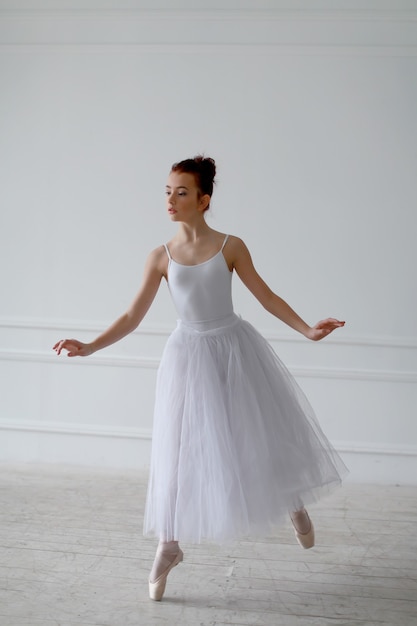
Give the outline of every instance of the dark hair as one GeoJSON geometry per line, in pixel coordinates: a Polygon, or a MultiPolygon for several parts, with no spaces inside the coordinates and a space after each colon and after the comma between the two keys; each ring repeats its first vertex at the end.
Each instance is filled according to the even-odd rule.
{"type": "Polygon", "coordinates": [[[211,158],[198,155],[193,158],[183,160],[172,165],[171,172],[189,173],[194,175],[198,189],[202,195],[208,194],[211,197],[213,193],[213,188],[215,181],[216,168],[215,161],[211,158]]]}

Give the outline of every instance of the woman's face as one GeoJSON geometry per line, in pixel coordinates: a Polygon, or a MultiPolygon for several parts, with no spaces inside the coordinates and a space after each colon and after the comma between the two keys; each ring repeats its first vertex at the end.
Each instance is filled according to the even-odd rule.
{"type": "Polygon", "coordinates": [[[187,221],[191,220],[203,212],[207,206],[207,195],[201,196],[199,189],[196,184],[194,175],[189,173],[171,172],[168,178],[166,189],[167,209],[172,221],[187,221]]]}

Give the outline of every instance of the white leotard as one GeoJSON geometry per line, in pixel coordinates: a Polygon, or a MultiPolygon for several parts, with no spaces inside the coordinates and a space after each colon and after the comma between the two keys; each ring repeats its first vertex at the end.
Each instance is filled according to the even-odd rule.
{"type": "Polygon", "coordinates": [[[168,284],[173,301],[181,321],[196,327],[200,324],[205,328],[218,326],[222,326],[223,321],[227,323],[228,319],[233,316],[233,306],[231,294],[231,283],[232,273],[229,269],[223,254],[223,250],[228,238],[227,234],[220,250],[207,261],[194,265],[186,265],[176,262],[171,256],[166,244],[165,248],[169,258],[168,273],[168,284]]]}

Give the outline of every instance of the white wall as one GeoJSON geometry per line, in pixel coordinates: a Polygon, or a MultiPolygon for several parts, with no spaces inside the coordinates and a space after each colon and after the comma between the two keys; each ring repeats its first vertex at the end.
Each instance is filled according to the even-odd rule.
{"type": "Polygon", "coordinates": [[[147,253],[175,232],[165,214],[163,190],[171,163],[201,151],[217,159],[219,177],[210,222],[217,229],[244,237],[262,276],[311,323],[331,314],[348,320],[345,329],[319,344],[309,343],[269,316],[236,281],[235,308],[265,334],[309,395],[326,432],[345,457],[353,480],[404,483],[417,481],[417,324],[416,320],[417,40],[417,2],[343,2],[316,2],[128,3],[104,2],[58,3],[2,1],[0,15],[0,246],[2,261],[0,269],[0,458],[5,461],[42,461],[145,468],[149,458],[154,382],[159,356],[176,316],[164,285],[140,330],[117,345],[82,362],[54,356],[50,346],[63,335],[90,339],[125,309],[137,289],[147,253]]]}

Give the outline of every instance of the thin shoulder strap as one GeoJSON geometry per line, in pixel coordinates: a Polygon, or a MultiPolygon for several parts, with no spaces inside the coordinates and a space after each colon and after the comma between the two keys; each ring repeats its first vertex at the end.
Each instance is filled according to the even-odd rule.
{"type": "Polygon", "coordinates": [[[223,242],[221,249],[222,252],[223,250],[223,249],[226,244],[229,237],[229,234],[227,234],[223,242]]]}
{"type": "Polygon", "coordinates": [[[169,251],[167,244],[163,244],[165,248],[167,254],[170,261],[172,260],[172,258],[169,251]]]}

